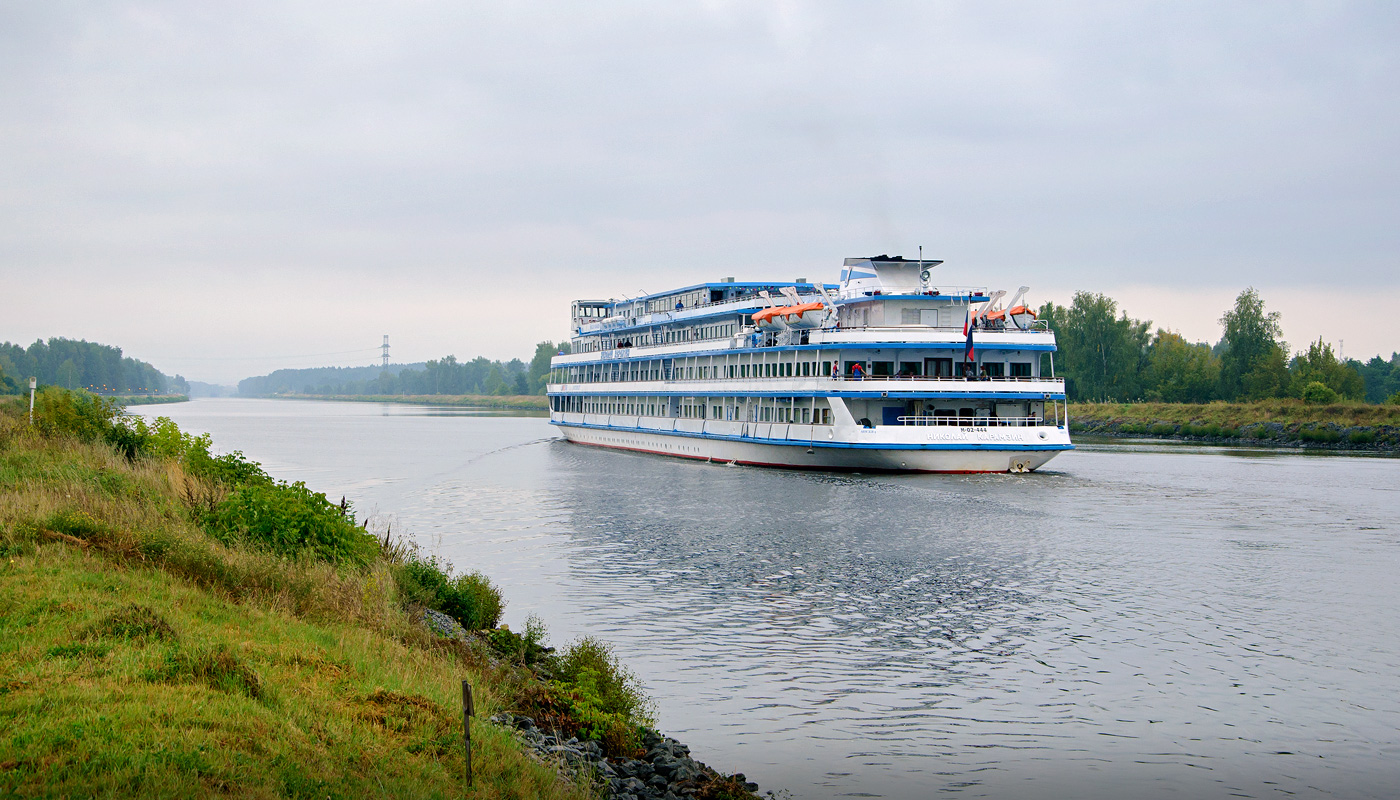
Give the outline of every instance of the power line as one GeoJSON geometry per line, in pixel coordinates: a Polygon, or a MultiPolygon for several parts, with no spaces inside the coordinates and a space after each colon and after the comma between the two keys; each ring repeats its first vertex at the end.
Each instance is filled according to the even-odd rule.
{"type": "Polygon", "coordinates": [[[382,347],[373,347],[354,350],[294,355],[268,356],[205,357],[194,356],[162,357],[158,356],[150,360],[173,361],[186,361],[190,360],[213,361],[251,361],[274,360],[319,357],[323,356],[356,354],[378,352],[382,347]]]}

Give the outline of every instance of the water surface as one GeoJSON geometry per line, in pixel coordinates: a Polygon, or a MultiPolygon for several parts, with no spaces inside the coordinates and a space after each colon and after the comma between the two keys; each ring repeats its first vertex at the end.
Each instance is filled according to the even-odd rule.
{"type": "Polygon", "coordinates": [[[1131,445],[1090,446],[1060,456],[1035,475],[843,476],[715,465],[570,446],[544,420],[392,405],[211,399],[133,410],[213,434],[218,448],[242,450],[275,474],[351,500],[461,567],[482,569],[504,588],[513,627],[535,612],[549,623],[555,645],[587,632],[612,641],[657,699],[662,729],[690,743],[700,759],[800,797],[1385,797],[1400,783],[1400,522],[1400,460],[1241,449],[1131,445]]]}

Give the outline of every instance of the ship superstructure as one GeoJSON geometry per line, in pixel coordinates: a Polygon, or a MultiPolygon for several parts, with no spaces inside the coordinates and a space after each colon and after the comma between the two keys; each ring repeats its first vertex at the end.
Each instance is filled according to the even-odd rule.
{"type": "Polygon", "coordinates": [[[548,390],[551,420],[571,442],[730,463],[816,469],[952,472],[1028,472],[1071,446],[1066,422],[1064,381],[1053,376],[1054,335],[1023,301],[1027,287],[1010,296],[975,286],[935,286],[931,274],[940,261],[879,257],[846,259],[838,283],[718,281],[624,300],[582,300],[573,302],[571,352],[554,357],[548,390]]]}

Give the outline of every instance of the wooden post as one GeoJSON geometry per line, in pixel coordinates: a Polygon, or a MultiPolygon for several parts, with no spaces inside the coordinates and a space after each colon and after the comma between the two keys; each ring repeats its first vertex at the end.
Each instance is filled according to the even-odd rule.
{"type": "Polygon", "coordinates": [[[462,680],[462,694],[464,729],[465,765],[466,778],[468,787],[473,787],[473,776],[471,760],[471,746],[470,719],[474,712],[471,688],[468,681],[462,680]]]}

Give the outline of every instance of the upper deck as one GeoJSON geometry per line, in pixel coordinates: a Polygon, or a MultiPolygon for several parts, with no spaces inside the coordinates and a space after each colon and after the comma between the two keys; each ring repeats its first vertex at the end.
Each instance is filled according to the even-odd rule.
{"type": "Polygon", "coordinates": [[[572,303],[573,354],[554,359],[556,366],[595,360],[742,351],[763,348],[919,346],[953,350],[964,345],[968,320],[974,321],[974,339],[983,347],[1046,351],[1055,349],[1054,334],[1030,312],[1008,313],[1028,289],[1023,286],[1003,308],[998,302],[1007,294],[976,286],[934,285],[931,271],[942,261],[881,256],[845,259],[839,284],[814,283],[801,278],[788,282],[736,282],[731,278],[623,300],[582,300],[572,303]],[[812,307],[806,318],[791,326],[764,321],[764,309],[787,308],[805,304],[812,307]]]}

